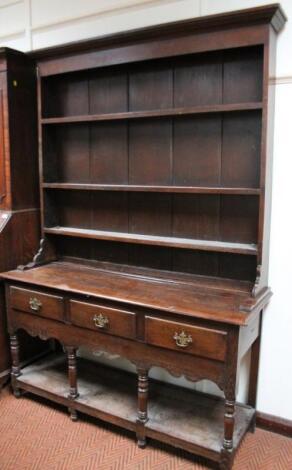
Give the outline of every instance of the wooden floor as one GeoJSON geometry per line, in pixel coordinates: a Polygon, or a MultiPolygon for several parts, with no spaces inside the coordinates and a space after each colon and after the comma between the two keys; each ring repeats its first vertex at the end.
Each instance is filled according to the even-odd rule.
{"type": "MultiPolygon", "coordinates": [[[[205,462],[196,461],[188,454],[151,441],[145,450],[138,449],[131,434],[89,418],[82,417],[78,423],[71,423],[63,407],[57,407],[28,395],[16,400],[6,388],[2,393],[0,401],[0,470],[7,470],[173,470],[202,470],[208,468],[205,462]]],[[[247,434],[240,448],[235,461],[234,470],[292,470],[292,439],[274,434],[258,429],[255,434],[247,434]]]]}

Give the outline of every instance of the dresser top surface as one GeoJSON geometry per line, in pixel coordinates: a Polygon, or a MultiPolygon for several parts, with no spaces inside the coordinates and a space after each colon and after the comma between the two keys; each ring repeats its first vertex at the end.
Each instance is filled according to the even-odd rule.
{"type": "Polygon", "coordinates": [[[51,263],[25,271],[15,270],[0,275],[9,281],[20,282],[44,288],[50,288],[67,293],[85,295],[97,299],[105,299],[142,307],[209,320],[239,325],[247,324],[260,303],[267,303],[270,293],[268,288],[260,298],[253,298],[251,292],[252,284],[248,282],[222,279],[191,275],[177,275],[169,273],[167,277],[158,271],[144,269],[140,270],[126,266],[118,268],[93,267],[66,261],[60,261],[51,263]]]}

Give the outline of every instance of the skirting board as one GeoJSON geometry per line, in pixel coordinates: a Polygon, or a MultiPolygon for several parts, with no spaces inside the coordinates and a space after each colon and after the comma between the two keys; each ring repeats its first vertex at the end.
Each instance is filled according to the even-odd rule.
{"type": "Polygon", "coordinates": [[[281,434],[292,438],[292,420],[289,420],[272,415],[260,412],[256,412],[256,425],[259,427],[275,433],[281,434]]]}

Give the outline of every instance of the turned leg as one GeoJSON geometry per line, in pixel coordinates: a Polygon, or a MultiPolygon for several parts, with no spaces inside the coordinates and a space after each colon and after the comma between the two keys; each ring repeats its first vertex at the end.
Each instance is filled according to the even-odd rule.
{"type": "Polygon", "coordinates": [[[233,438],[235,415],[235,399],[230,399],[226,398],[225,402],[224,425],[224,433],[223,446],[221,452],[220,470],[228,470],[232,467],[233,453],[233,438]]]}
{"type": "Polygon", "coordinates": [[[233,438],[234,424],[235,404],[235,400],[230,400],[226,399],[225,402],[224,426],[224,434],[223,447],[226,449],[232,449],[233,447],[233,438]]]}
{"type": "MultiPolygon", "coordinates": [[[[72,347],[68,347],[66,348],[68,363],[68,369],[69,387],[69,391],[68,398],[72,400],[72,404],[77,397],[78,397],[77,382],[77,365],[76,352],[76,348],[72,347]]],[[[72,421],[77,421],[78,417],[77,412],[74,408],[73,406],[68,408],[72,421]]]]}
{"type": "Polygon", "coordinates": [[[148,396],[148,369],[140,368],[138,370],[138,414],[136,424],[136,433],[138,445],[140,448],[144,448],[146,445],[145,424],[148,420],[147,412],[148,396]]]}
{"type": "Polygon", "coordinates": [[[18,399],[21,395],[21,391],[19,387],[18,388],[16,379],[21,375],[20,367],[19,350],[19,345],[18,336],[15,332],[14,334],[10,335],[10,347],[12,362],[11,377],[11,381],[14,395],[18,399]]]}
{"type": "Polygon", "coordinates": [[[226,398],[225,402],[224,425],[224,433],[223,446],[221,452],[220,470],[227,470],[231,469],[232,465],[233,445],[234,420],[235,408],[235,400],[233,399],[231,400],[226,398]]]}

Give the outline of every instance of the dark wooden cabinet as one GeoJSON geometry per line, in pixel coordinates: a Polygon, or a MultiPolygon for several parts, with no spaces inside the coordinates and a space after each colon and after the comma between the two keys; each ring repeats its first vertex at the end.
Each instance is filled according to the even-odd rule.
{"type": "Polygon", "coordinates": [[[8,317],[13,363],[12,378],[15,395],[27,390],[68,406],[72,419],[76,419],[78,410],[135,431],[140,447],[145,445],[147,435],[219,462],[222,468],[230,468],[235,451],[246,431],[254,425],[261,314],[272,294],[267,285],[271,149],[267,134],[273,122],[273,95],[267,84],[273,75],[275,36],[286,20],[282,10],[276,5],[165,25],[32,53],[38,68],[38,98],[40,153],[40,182],[43,238],[40,249],[30,264],[1,276],[6,280],[8,317]],[[18,355],[18,329],[47,340],[52,337],[63,344],[66,354],[55,354],[21,370],[18,355]],[[148,373],[152,366],[161,366],[177,376],[183,375],[193,381],[209,378],[224,392],[225,400],[149,380],[148,373]],[[122,356],[136,365],[137,376],[97,365],[75,356],[81,346],[122,356]],[[235,404],[239,362],[251,347],[252,354],[248,405],[235,404]]]}
{"type": "MultiPolygon", "coordinates": [[[[36,78],[34,62],[24,54],[7,48],[1,48],[0,53],[0,272],[16,268],[19,264],[28,262],[38,248],[40,232],[39,201],[37,157],[37,139],[36,135],[37,125],[36,86],[36,78]]],[[[3,285],[0,289],[0,388],[8,379],[10,372],[10,363],[9,344],[7,332],[3,285]]],[[[40,345],[35,341],[22,337],[23,352],[22,357],[24,359],[38,352],[40,345]]]]}

